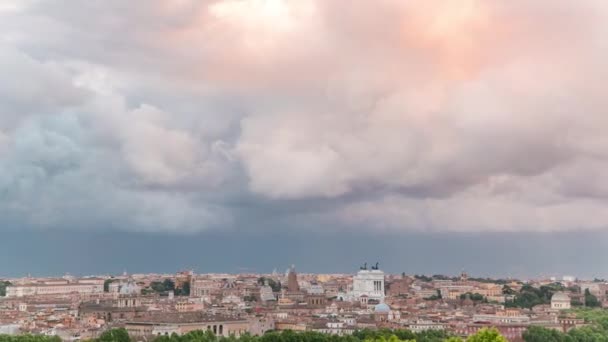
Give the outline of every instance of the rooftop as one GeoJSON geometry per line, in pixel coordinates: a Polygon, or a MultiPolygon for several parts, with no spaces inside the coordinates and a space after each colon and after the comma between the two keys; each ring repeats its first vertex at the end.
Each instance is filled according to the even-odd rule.
{"type": "Polygon", "coordinates": [[[136,321],[129,322],[126,324],[186,324],[212,322],[229,322],[244,321],[245,319],[219,315],[211,315],[200,312],[188,312],[184,313],[168,313],[152,314],[148,316],[140,318],[136,321]]]}

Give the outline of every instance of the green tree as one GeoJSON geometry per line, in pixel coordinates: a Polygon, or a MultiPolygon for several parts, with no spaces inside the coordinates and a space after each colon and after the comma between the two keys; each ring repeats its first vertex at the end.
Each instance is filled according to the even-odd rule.
{"type": "Polygon", "coordinates": [[[464,342],[461,337],[456,337],[452,336],[454,337],[450,337],[444,340],[444,342],[464,342]]]}
{"type": "Polygon", "coordinates": [[[164,286],[162,282],[157,281],[153,281],[152,283],[151,281],[149,288],[154,292],[161,293],[166,291],[164,286]]]}
{"type": "Polygon", "coordinates": [[[599,307],[602,305],[601,304],[595,296],[590,293],[589,289],[585,289],[584,297],[585,299],[585,306],[590,307],[599,307]]]}
{"type": "MultiPolygon", "coordinates": [[[[181,341],[186,341],[207,342],[212,342],[217,341],[216,337],[211,331],[207,330],[208,331],[193,331],[181,336],[181,341]]],[[[179,338],[179,335],[175,337],[179,338]]],[[[173,340],[176,341],[178,340],[173,340]]]]}
{"type": "Polygon", "coordinates": [[[449,337],[445,331],[429,330],[418,333],[414,333],[409,330],[401,329],[397,329],[393,330],[389,329],[379,329],[375,330],[367,329],[362,329],[354,332],[350,337],[355,340],[351,342],[358,342],[367,340],[376,341],[383,337],[388,342],[391,336],[395,336],[402,341],[410,341],[414,340],[418,342],[442,342],[449,337]]]}
{"type": "Polygon", "coordinates": [[[165,289],[165,291],[174,291],[175,289],[175,284],[173,280],[169,279],[165,279],[163,282],[163,285],[165,289]]]}
{"type": "Polygon", "coordinates": [[[411,339],[403,340],[398,337],[395,335],[391,335],[387,337],[385,336],[380,336],[373,338],[368,338],[363,341],[365,342],[416,342],[416,340],[415,339],[411,339]]]}
{"type": "MultiPolygon", "coordinates": [[[[170,292],[175,292],[175,284],[173,280],[169,279],[165,279],[163,282],[155,281],[151,282],[149,287],[153,292],[162,293],[170,292]]],[[[148,291],[143,291],[144,293],[148,291]]]]}
{"type": "Polygon", "coordinates": [[[105,332],[97,339],[97,341],[102,342],[130,342],[131,340],[126,329],[122,328],[117,328],[119,329],[112,329],[105,332]]]}
{"type": "Polygon", "coordinates": [[[546,286],[543,292],[541,289],[535,288],[528,284],[521,287],[521,289],[519,293],[515,295],[514,301],[507,301],[504,306],[510,307],[531,308],[534,306],[541,304],[546,304],[550,303],[550,296],[546,298],[548,288],[546,286]]]}
{"type": "Polygon", "coordinates": [[[516,294],[516,291],[511,288],[510,286],[506,285],[504,285],[502,291],[503,294],[508,295],[512,295],[516,294]]]}
{"type": "Polygon", "coordinates": [[[174,292],[176,294],[174,295],[183,296],[189,296],[190,294],[190,282],[185,282],[180,288],[176,288],[174,292]]]}
{"type": "Polygon", "coordinates": [[[569,338],[565,334],[554,329],[548,329],[543,327],[537,326],[530,326],[523,334],[523,338],[525,342],[562,342],[569,341],[569,338]]]}
{"type": "Polygon", "coordinates": [[[504,336],[503,337],[497,329],[493,328],[490,329],[486,328],[481,329],[475,334],[466,339],[467,342],[509,342],[504,336]]]}
{"type": "Polygon", "coordinates": [[[418,333],[415,334],[415,340],[418,342],[441,342],[450,336],[444,331],[442,330],[429,330],[418,333]]]}
{"type": "Polygon", "coordinates": [[[191,287],[190,282],[187,282],[183,285],[182,290],[183,295],[188,296],[190,295],[191,287]]]}
{"type": "Polygon", "coordinates": [[[104,282],[104,287],[103,285],[104,291],[105,292],[109,292],[109,285],[113,282],[117,280],[115,279],[106,279],[104,282]]]}
{"type": "Polygon", "coordinates": [[[460,299],[463,300],[467,298],[467,297],[474,301],[484,301],[485,297],[482,295],[478,293],[474,293],[468,292],[467,293],[460,295],[460,299]]]}
{"type": "Polygon", "coordinates": [[[569,339],[566,341],[581,342],[608,342],[608,332],[599,328],[596,326],[589,326],[570,330],[567,335],[569,339]]]}
{"type": "Polygon", "coordinates": [[[0,297],[2,297],[6,296],[6,287],[13,285],[8,281],[0,281],[0,297]]]}
{"type": "Polygon", "coordinates": [[[274,281],[276,280],[269,278],[262,277],[258,278],[258,284],[262,285],[266,283],[266,281],[273,291],[274,292],[280,292],[282,286],[280,282],[274,281]]]}

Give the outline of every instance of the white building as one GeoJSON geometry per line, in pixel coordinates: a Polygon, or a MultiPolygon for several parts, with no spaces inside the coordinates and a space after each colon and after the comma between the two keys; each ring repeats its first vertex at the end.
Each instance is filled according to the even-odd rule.
{"type": "Polygon", "coordinates": [[[385,287],[384,272],[377,269],[368,270],[366,269],[361,269],[353,278],[353,282],[352,299],[357,300],[363,296],[367,296],[370,300],[372,299],[383,303],[385,296],[385,287]]]}
{"type": "Polygon", "coordinates": [[[47,281],[40,283],[36,283],[20,285],[14,285],[6,287],[6,297],[20,297],[40,295],[64,295],[76,293],[83,295],[92,294],[103,293],[104,280],[102,279],[96,280],[88,279],[85,281],[70,282],[66,281],[47,281]]]}
{"type": "Polygon", "coordinates": [[[121,284],[121,286],[119,292],[122,295],[138,295],[142,292],[141,291],[140,287],[131,279],[130,279],[125,283],[121,284]]]}
{"type": "Polygon", "coordinates": [[[567,293],[561,292],[557,292],[552,296],[551,301],[551,308],[555,310],[566,310],[571,308],[571,300],[567,293]]]}
{"type": "Polygon", "coordinates": [[[317,325],[312,327],[313,331],[322,333],[327,334],[341,336],[347,335],[351,335],[355,330],[354,326],[347,325],[345,322],[332,320],[324,323],[321,323],[317,325]]]}
{"type": "Polygon", "coordinates": [[[448,324],[438,322],[434,322],[429,320],[417,320],[414,322],[409,324],[408,327],[409,330],[415,333],[420,333],[426,331],[432,330],[441,331],[445,330],[450,327],[449,326],[448,324]]]}
{"type": "Polygon", "coordinates": [[[271,287],[268,285],[266,284],[260,288],[260,299],[265,302],[268,301],[276,301],[276,298],[271,287]]]}
{"type": "Polygon", "coordinates": [[[507,315],[485,314],[475,314],[473,317],[473,322],[489,322],[495,324],[530,324],[530,317],[526,315],[507,315]]]}
{"type": "Polygon", "coordinates": [[[306,290],[308,294],[310,294],[321,295],[325,293],[324,289],[321,285],[317,284],[311,284],[306,290]]]}

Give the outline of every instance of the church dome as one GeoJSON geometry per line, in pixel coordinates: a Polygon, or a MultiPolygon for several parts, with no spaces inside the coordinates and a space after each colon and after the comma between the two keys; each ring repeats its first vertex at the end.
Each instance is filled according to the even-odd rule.
{"type": "Polygon", "coordinates": [[[377,313],[386,313],[390,312],[390,308],[387,304],[383,303],[379,303],[381,304],[377,304],[374,308],[374,312],[377,313]]]}

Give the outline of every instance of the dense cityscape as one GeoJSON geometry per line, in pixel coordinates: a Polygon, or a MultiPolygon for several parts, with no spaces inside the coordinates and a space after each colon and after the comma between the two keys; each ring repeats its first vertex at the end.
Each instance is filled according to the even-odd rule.
{"type": "Polygon", "coordinates": [[[567,276],[559,278],[530,280],[475,278],[463,271],[459,276],[390,274],[383,272],[379,264],[365,264],[351,274],[299,274],[293,265],[285,271],[268,274],[196,274],[191,271],[181,271],[174,274],[130,274],[78,277],[67,275],[58,278],[32,277],[2,279],[0,290],[0,340],[19,337],[69,341],[99,340],[104,341],[193,341],[231,338],[306,341],[310,339],[380,340],[455,341],[464,340],[473,341],[481,335],[495,335],[493,341],[602,341],[607,339],[608,315],[602,308],[608,305],[608,282],[602,279],[582,280],[567,276]]]}

